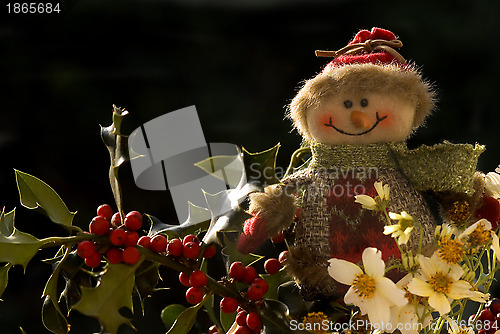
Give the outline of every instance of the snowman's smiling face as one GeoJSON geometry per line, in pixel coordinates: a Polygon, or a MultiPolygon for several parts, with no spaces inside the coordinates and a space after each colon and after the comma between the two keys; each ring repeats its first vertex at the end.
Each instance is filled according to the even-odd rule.
{"type": "Polygon", "coordinates": [[[338,93],[325,101],[317,108],[310,108],[306,115],[307,125],[309,133],[316,142],[333,145],[344,144],[366,144],[384,142],[404,141],[412,132],[416,108],[415,104],[384,93],[338,93]]]}

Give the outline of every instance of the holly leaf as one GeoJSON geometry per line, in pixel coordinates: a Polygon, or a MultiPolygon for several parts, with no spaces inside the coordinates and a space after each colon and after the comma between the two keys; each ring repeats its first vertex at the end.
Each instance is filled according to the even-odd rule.
{"type": "Polygon", "coordinates": [[[223,328],[226,332],[228,332],[232,326],[235,320],[236,316],[236,312],[231,313],[227,313],[220,311],[220,322],[223,328]]]}
{"type": "Polygon", "coordinates": [[[162,321],[166,327],[167,328],[171,328],[181,313],[185,310],[186,310],[186,307],[180,304],[171,304],[164,308],[161,313],[161,317],[162,321]]]}
{"type": "Polygon", "coordinates": [[[135,278],[135,288],[139,296],[141,301],[141,306],[144,313],[144,300],[148,297],[154,292],[161,289],[155,289],[158,283],[160,278],[159,269],[159,264],[155,262],[148,261],[144,261],[141,265],[136,271],[135,278]]]}
{"type": "Polygon", "coordinates": [[[263,306],[260,310],[261,319],[262,323],[262,327],[261,334],[287,333],[297,333],[296,331],[292,332],[289,320],[289,311],[287,306],[283,303],[277,300],[273,300],[265,299],[263,305],[263,306]]]}
{"type": "Polygon", "coordinates": [[[278,296],[277,299],[285,304],[289,309],[290,315],[296,318],[308,313],[308,305],[300,294],[300,290],[294,281],[290,281],[279,286],[276,291],[278,296]]]}
{"type": "Polygon", "coordinates": [[[189,214],[185,222],[179,225],[166,224],[162,222],[156,217],[146,214],[146,217],[151,221],[151,228],[148,234],[150,236],[160,233],[168,236],[169,239],[182,237],[188,234],[198,234],[207,230],[210,224],[210,214],[208,210],[202,207],[199,207],[189,202],[188,204],[189,214]]]}
{"type": "Polygon", "coordinates": [[[273,275],[266,274],[262,274],[261,277],[267,281],[269,285],[268,293],[266,293],[266,298],[271,299],[278,299],[278,289],[281,285],[290,281],[291,281],[291,279],[286,270],[286,268],[281,268],[279,272],[273,275]]]}
{"type": "Polygon", "coordinates": [[[220,232],[237,232],[241,233],[243,229],[243,222],[253,216],[245,212],[239,205],[237,208],[232,210],[224,215],[217,217],[213,217],[207,232],[202,240],[207,244],[213,243],[222,244],[218,236],[220,232]]]}
{"type": "Polygon", "coordinates": [[[242,148],[244,165],[245,165],[246,176],[249,183],[257,184],[263,187],[273,184],[278,183],[279,179],[276,175],[276,159],[280,144],[280,143],[267,150],[256,153],[250,153],[244,148],[242,148]]]}
{"type": "Polygon", "coordinates": [[[110,155],[110,159],[109,180],[118,210],[124,218],[123,205],[123,201],[121,189],[118,178],[119,167],[124,163],[130,160],[128,148],[128,136],[122,134],[121,127],[124,117],[128,115],[128,111],[123,108],[120,108],[113,105],[113,123],[107,127],[101,127],[100,134],[101,134],[101,138],[108,150],[110,155]]]}
{"type": "Polygon", "coordinates": [[[117,333],[119,327],[124,324],[132,327],[130,320],[122,315],[119,311],[122,308],[126,308],[133,312],[133,306],[132,295],[134,286],[135,272],[142,262],[142,257],[135,265],[119,264],[109,265],[106,272],[102,275],[96,287],[92,288],[85,287],[81,287],[82,297],[72,308],[85,315],[94,317],[98,319],[104,332],[113,334],[117,333]]]}
{"type": "Polygon", "coordinates": [[[70,212],[65,204],[56,192],[47,184],[41,180],[29,174],[16,170],[15,169],[16,181],[19,192],[21,204],[27,208],[37,210],[48,216],[52,222],[62,225],[67,228],[72,226],[72,222],[75,212],[70,212]]]}
{"type": "Polygon", "coordinates": [[[8,272],[12,266],[12,264],[8,263],[1,267],[0,268],[0,296],[2,295],[6,288],[8,284],[8,272]]]}
{"type": "Polygon", "coordinates": [[[193,326],[196,321],[198,310],[204,305],[206,301],[210,298],[211,294],[205,295],[202,301],[196,305],[195,305],[184,310],[177,318],[172,326],[168,331],[167,334],[183,334],[188,333],[193,326]]]}
{"type": "Polygon", "coordinates": [[[35,237],[29,234],[17,230],[14,225],[14,211],[5,214],[3,210],[0,216],[0,236],[0,263],[6,262],[12,265],[21,265],[25,268],[28,263],[38,251],[40,247],[43,243],[35,237]]]}
{"type": "Polygon", "coordinates": [[[61,311],[58,302],[58,296],[57,292],[59,275],[62,267],[70,252],[70,248],[67,248],[63,257],[58,261],[52,274],[46,284],[41,298],[45,297],[44,303],[42,307],[42,321],[45,327],[54,333],[59,334],[66,334],[69,330],[67,320],[61,311]]]}

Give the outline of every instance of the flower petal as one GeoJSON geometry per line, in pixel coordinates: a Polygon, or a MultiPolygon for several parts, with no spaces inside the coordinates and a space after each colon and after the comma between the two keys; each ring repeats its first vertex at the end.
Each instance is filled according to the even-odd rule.
{"type": "Polygon", "coordinates": [[[457,281],[458,280],[463,276],[464,272],[463,268],[456,264],[453,264],[449,266],[449,271],[448,275],[452,278],[453,281],[457,281]]]}
{"type": "Polygon", "coordinates": [[[398,224],[395,224],[393,225],[384,226],[384,231],[382,232],[386,235],[393,233],[401,228],[399,226],[398,224]]]}
{"type": "Polygon", "coordinates": [[[363,304],[361,300],[355,291],[353,287],[350,287],[344,297],[344,302],[347,304],[352,304],[361,308],[362,308],[362,304],[363,304]]]}
{"type": "Polygon", "coordinates": [[[448,300],[444,294],[442,293],[435,292],[430,296],[429,297],[428,301],[430,306],[440,313],[440,315],[443,315],[449,313],[451,309],[450,302],[449,304],[448,300]]]}
{"type": "Polygon", "coordinates": [[[402,306],[408,303],[408,301],[405,296],[405,292],[397,287],[395,283],[388,278],[384,277],[379,277],[375,279],[375,291],[382,294],[386,298],[393,304],[398,306],[402,306]]]}
{"type": "Polygon", "coordinates": [[[330,263],[328,268],[328,272],[331,277],[340,283],[348,285],[352,285],[356,274],[363,274],[362,270],[358,266],[351,262],[339,259],[333,258],[327,261],[330,263]]]}
{"type": "Polygon", "coordinates": [[[383,328],[390,320],[390,302],[382,295],[376,295],[370,299],[366,301],[366,312],[368,316],[370,323],[376,328],[383,328]]]}
{"type": "Polygon", "coordinates": [[[413,278],[409,284],[408,285],[408,290],[412,293],[416,295],[427,297],[428,297],[435,293],[435,291],[430,284],[417,278],[413,278]]]}
{"type": "Polygon", "coordinates": [[[451,284],[449,292],[448,291],[447,296],[456,299],[468,298],[472,295],[471,290],[472,286],[467,282],[463,280],[459,280],[459,281],[454,282],[451,284]]]}
{"type": "Polygon", "coordinates": [[[500,244],[499,238],[496,233],[493,232],[491,233],[492,237],[492,243],[491,248],[494,252],[496,256],[498,261],[500,261],[500,247],[499,242],[500,244]]]}
{"type": "Polygon", "coordinates": [[[384,276],[385,272],[385,264],[382,259],[382,255],[380,251],[375,248],[371,247],[367,247],[363,252],[362,256],[362,260],[366,274],[372,278],[384,276]]]}
{"type": "Polygon", "coordinates": [[[374,210],[376,208],[377,204],[375,200],[371,197],[367,195],[356,195],[355,198],[355,203],[357,203],[361,204],[363,208],[370,210],[374,210]]]}
{"type": "Polygon", "coordinates": [[[417,254],[417,259],[420,265],[422,273],[426,278],[430,278],[432,275],[436,273],[436,266],[434,262],[431,258],[428,258],[420,254],[418,256],[417,254]]]}

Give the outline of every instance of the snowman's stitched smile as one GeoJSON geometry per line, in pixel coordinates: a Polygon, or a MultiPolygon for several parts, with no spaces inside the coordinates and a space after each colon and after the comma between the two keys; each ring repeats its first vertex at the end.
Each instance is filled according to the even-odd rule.
{"type": "Polygon", "coordinates": [[[376,113],[376,121],[374,125],[369,129],[363,132],[359,133],[352,133],[346,132],[340,129],[339,129],[332,124],[332,119],[330,116],[329,122],[328,124],[324,124],[325,126],[330,127],[334,129],[338,132],[342,134],[353,136],[358,136],[363,135],[370,132],[371,131],[382,121],[387,118],[387,116],[379,117],[379,115],[377,111],[376,113]]]}

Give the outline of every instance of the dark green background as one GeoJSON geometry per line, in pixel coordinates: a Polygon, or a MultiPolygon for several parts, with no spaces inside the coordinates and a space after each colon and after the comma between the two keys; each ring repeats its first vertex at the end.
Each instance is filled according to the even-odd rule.
{"type": "MultiPolygon", "coordinates": [[[[401,54],[421,66],[425,76],[438,88],[439,98],[438,111],[429,119],[427,127],[418,131],[411,141],[412,145],[436,143],[445,139],[455,142],[481,143],[487,146],[478,168],[486,172],[491,171],[500,163],[499,125],[499,24],[500,1],[425,1],[403,2],[300,0],[124,1],[75,0],[61,2],[62,14],[7,14],[7,1],[0,1],[0,205],[9,210],[19,205],[13,168],[38,176],[54,187],[73,211],[79,210],[74,223],[85,228],[99,204],[113,201],[107,182],[108,155],[99,138],[99,124],[108,125],[111,121],[112,103],[125,107],[132,113],[124,126],[129,132],[150,119],[183,107],[196,104],[207,141],[239,144],[251,151],[264,150],[281,141],[279,165],[284,168],[290,155],[300,144],[300,137],[291,131],[291,123],[283,118],[286,104],[292,99],[301,81],[316,74],[328,60],[314,57],[314,49],[337,49],[345,45],[358,29],[378,26],[394,31],[404,43],[401,54]]],[[[43,332],[40,317],[41,291],[51,269],[37,258],[28,266],[26,276],[20,268],[11,269],[11,282],[0,303],[0,333],[16,333],[20,324],[29,334],[43,332]]],[[[148,212],[167,221],[174,220],[168,194],[136,190],[129,171],[125,173],[127,208],[148,212]]],[[[176,298],[174,292],[164,291],[146,305],[146,317],[137,321],[139,333],[164,333],[164,329],[159,321],[159,310],[176,298]]],[[[17,209],[17,227],[41,237],[61,232],[50,225],[47,220],[22,208],[17,209]]],[[[72,333],[85,333],[97,330],[93,322],[86,323],[75,315],[72,333]]]]}

